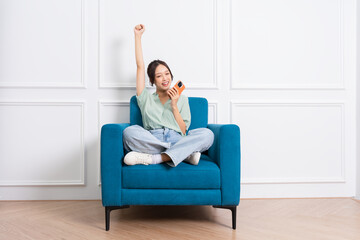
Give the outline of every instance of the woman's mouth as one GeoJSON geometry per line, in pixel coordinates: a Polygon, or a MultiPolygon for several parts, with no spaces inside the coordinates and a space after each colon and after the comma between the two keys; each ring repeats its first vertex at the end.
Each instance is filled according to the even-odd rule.
{"type": "Polygon", "coordinates": [[[162,86],[167,87],[169,85],[169,81],[165,82],[164,83],[163,81],[162,86]]]}

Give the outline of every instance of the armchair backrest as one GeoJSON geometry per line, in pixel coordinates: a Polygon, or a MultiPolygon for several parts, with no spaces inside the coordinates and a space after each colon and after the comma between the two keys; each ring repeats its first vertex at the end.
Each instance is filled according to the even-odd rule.
{"type": "MultiPolygon", "coordinates": [[[[206,98],[194,97],[188,97],[189,101],[190,108],[191,114],[191,124],[189,128],[189,130],[198,128],[207,127],[208,121],[208,102],[206,98]]],[[[133,96],[130,101],[130,125],[138,125],[143,126],[141,112],[138,106],[136,96],[133,96]]]]}

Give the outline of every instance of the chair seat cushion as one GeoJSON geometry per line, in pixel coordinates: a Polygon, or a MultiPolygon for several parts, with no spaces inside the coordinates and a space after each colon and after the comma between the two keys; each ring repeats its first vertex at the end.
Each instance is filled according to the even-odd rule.
{"type": "Polygon", "coordinates": [[[138,189],[220,189],[220,170],[217,164],[212,161],[207,155],[202,154],[201,158],[198,165],[192,165],[186,162],[182,162],[174,168],[165,163],[150,165],[132,165],[134,166],[123,165],[122,170],[122,184],[123,188],[138,189]]]}

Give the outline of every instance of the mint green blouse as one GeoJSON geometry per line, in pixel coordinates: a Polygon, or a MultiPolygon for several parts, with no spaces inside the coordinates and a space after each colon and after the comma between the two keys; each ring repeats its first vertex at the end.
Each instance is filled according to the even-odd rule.
{"type": "MultiPolygon", "coordinates": [[[[164,104],[162,104],[159,98],[157,93],[150,94],[148,90],[145,87],[142,92],[139,96],[136,96],[138,105],[141,111],[142,116],[143,126],[146,130],[149,130],[166,127],[167,128],[172,129],[178,132],[183,136],[184,136],[173,114],[171,106],[171,98],[164,104]]],[[[188,97],[180,94],[177,104],[180,114],[184,121],[186,126],[186,131],[189,128],[191,121],[190,107],[189,106],[188,97]]]]}

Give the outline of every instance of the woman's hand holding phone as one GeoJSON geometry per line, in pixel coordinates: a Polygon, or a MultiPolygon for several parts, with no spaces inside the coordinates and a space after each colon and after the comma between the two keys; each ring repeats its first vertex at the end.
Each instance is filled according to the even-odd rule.
{"type": "Polygon", "coordinates": [[[177,107],[177,103],[180,96],[178,90],[176,88],[172,88],[168,90],[167,93],[171,100],[171,106],[173,109],[177,107]]]}
{"type": "Polygon", "coordinates": [[[182,92],[185,88],[185,85],[179,80],[172,88],[167,91],[168,95],[171,99],[171,105],[173,109],[176,107],[177,107],[177,102],[182,92]]]}
{"type": "Polygon", "coordinates": [[[179,80],[173,87],[174,89],[178,89],[177,90],[179,94],[180,96],[182,92],[185,88],[185,86],[181,80],[179,80]]]}

